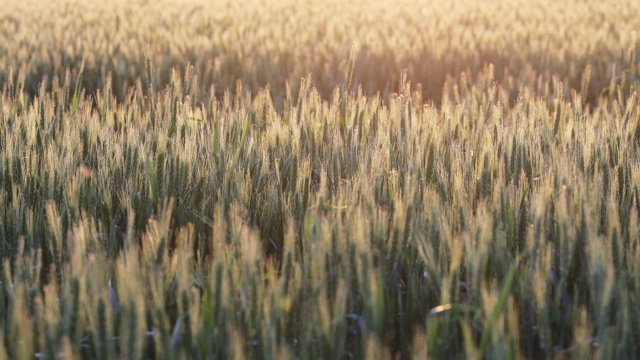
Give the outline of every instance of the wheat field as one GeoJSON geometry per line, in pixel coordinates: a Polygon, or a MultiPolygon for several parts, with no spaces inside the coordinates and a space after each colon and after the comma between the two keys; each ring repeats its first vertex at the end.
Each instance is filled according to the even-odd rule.
{"type": "Polygon", "coordinates": [[[0,358],[245,359],[452,359],[588,358],[633,359],[640,357],[640,147],[639,53],[640,5],[637,1],[549,0],[373,1],[220,0],[0,1],[0,358]]]}

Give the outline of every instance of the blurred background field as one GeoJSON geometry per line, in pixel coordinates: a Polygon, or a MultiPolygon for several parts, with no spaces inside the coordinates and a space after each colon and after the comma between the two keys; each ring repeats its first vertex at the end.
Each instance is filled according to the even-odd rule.
{"type": "Polygon", "coordinates": [[[0,1],[0,358],[308,358],[312,359],[437,358],[639,358],[640,351],[640,121],[638,53],[639,4],[634,1],[352,1],[73,1],[0,1]]]}
{"type": "Polygon", "coordinates": [[[181,71],[191,63],[204,92],[214,83],[219,92],[236,87],[237,79],[252,93],[268,85],[280,105],[288,84],[296,89],[301,78],[312,73],[313,85],[325,98],[343,81],[352,44],[357,43],[357,63],[353,75],[354,88],[361,85],[365,95],[397,93],[401,71],[406,68],[413,84],[428,98],[439,104],[445,82],[449,77],[456,78],[464,71],[471,81],[491,63],[496,70],[496,78],[507,88],[514,99],[524,86],[539,88],[556,78],[570,88],[580,90],[584,79],[590,84],[583,96],[593,103],[614,78],[638,82],[637,53],[640,3],[632,0],[607,2],[589,1],[427,1],[355,1],[345,4],[341,1],[206,1],[192,0],[170,1],[76,1],[48,2],[28,0],[24,1],[5,1],[0,19],[0,82],[10,77],[25,76],[27,93],[36,94],[42,77],[63,79],[69,70],[73,81],[84,59],[85,65],[82,87],[90,94],[101,88],[111,79],[114,95],[122,101],[128,89],[145,71],[145,56],[149,57],[156,68],[156,85],[168,84],[173,67],[181,71]]]}

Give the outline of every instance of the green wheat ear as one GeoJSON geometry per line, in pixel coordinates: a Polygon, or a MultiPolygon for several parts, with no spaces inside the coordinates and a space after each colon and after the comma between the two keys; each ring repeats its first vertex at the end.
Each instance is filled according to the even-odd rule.
{"type": "Polygon", "coordinates": [[[83,59],[77,76],[72,99],[71,114],[75,113],[78,106],[79,99],[80,93],[80,86],[85,66],[85,60],[83,59]]]}
{"type": "Polygon", "coordinates": [[[250,116],[246,116],[243,126],[241,137],[238,149],[238,152],[243,151],[251,125],[251,121],[250,116]]]}
{"type": "Polygon", "coordinates": [[[155,171],[150,158],[146,158],[146,172],[148,181],[151,188],[151,193],[153,201],[153,209],[157,208],[158,204],[159,195],[158,180],[156,175],[156,171],[155,171]]]}

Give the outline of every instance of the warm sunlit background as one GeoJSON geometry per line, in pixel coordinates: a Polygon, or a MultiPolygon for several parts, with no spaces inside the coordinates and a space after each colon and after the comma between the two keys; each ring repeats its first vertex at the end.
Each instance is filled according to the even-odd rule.
{"type": "Polygon", "coordinates": [[[420,84],[423,95],[439,104],[445,80],[465,72],[472,81],[489,64],[493,64],[496,79],[510,83],[515,97],[518,87],[555,78],[579,90],[586,70],[590,85],[586,96],[593,101],[614,77],[636,74],[638,36],[640,3],[632,0],[608,2],[596,1],[475,1],[323,1],[204,1],[194,0],[172,1],[22,1],[3,1],[0,19],[0,81],[21,73],[29,79],[29,93],[35,93],[42,76],[63,78],[68,69],[74,77],[84,59],[85,65],[83,84],[88,92],[101,88],[110,76],[115,93],[122,99],[127,89],[144,71],[144,59],[147,55],[156,69],[159,84],[167,83],[173,68],[183,72],[186,65],[191,64],[201,86],[215,85],[219,92],[234,88],[237,80],[253,92],[268,84],[276,97],[282,97],[287,82],[295,89],[301,78],[311,74],[314,86],[327,97],[334,87],[344,82],[350,51],[355,42],[356,60],[352,83],[355,89],[360,84],[366,94],[397,92],[402,69],[407,69],[409,80],[415,85],[420,84]]]}

